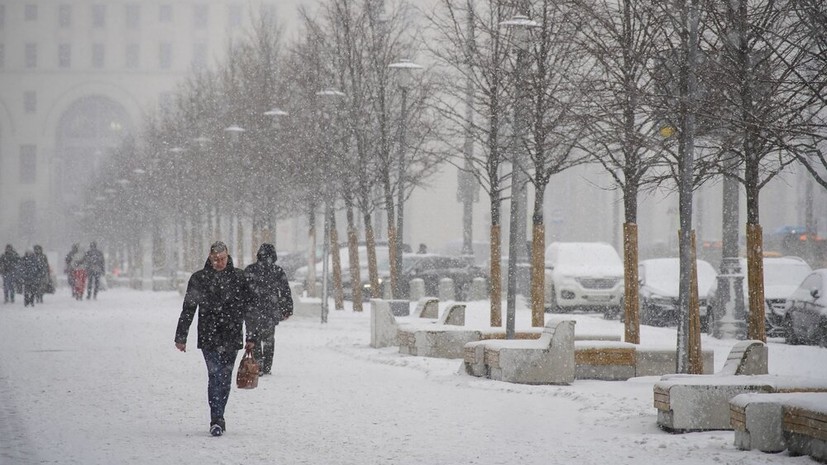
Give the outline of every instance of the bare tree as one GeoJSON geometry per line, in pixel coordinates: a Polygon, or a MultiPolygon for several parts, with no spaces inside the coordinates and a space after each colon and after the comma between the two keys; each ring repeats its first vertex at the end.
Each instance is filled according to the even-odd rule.
{"type": "Polygon", "coordinates": [[[711,93],[719,105],[704,105],[708,109],[715,109],[722,130],[717,138],[709,138],[715,161],[726,160],[725,153],[734,157],[743,174],[721,163],[717,167],[724,175],[738,179],[745,187],[747,207],[747,246],[749,297],[747,338],[766,341],[763,278],[763,242],[759,214],[759,196],[762,188],[797,160],[793,154],[804,153],[811,141],[801,137],[800,129],[809,126],[811,98],[802,100],[801,92],[806,92],[807,83],[797,78],[803,62],[809,59],[809,51],[788,42],[786,38],[798,35],[801,23],[796,20],[793,2],[750,2],[746,0],[735,0],[728,2],[709,2],[708,9],[710,47],[715,58],[710,67],[716,90],[711,93]]]}
{"type": "Polygon", "coordinates": [[[437,68],[441,78],[442,96],[435,101],[435,108],[446,123],[443,128],[443,141],[452,152],[464,154],[454,163],[468,174],[473,176],[489,196],[491,224],[490,229],[490,288],[489,295],[491,303],[490,326],[502,326],[501,219],[501,206],[504,191],[509,189],[502,172],[508,140],[504,135],[507,124],[508,105],[506,60],[508,49],[499,24],[510,18],[514,10],[500,1],[440,0],[435,10],[426,15],[434,37],[430,51],[438,63],[437,68]],[[481,148],[479,155],[474,150],[474,156],[467,160],[468,151],[464,150],[466,136],[473,138],[474,144],[481,148]],[[470,115],[466,111],[467,107],[460,105],[469,95],[467,81],[472,89],[470,115]]]}
{"type": "Polygon", "coordinates": [[[589,79],[590,91],[583,94],[585,102],[582,114],[583,133],[578,147],[589,153],[611,177],[617,188],[622,190],[625,222],[623,226],[625,296],[624,301],[625,341],[635,343],[640,343],[640,328],[638,286],[638,238],[637,225],[639,192],[646,182],[648,174],[659,161],[660,142],[656,140],[657,120],[648,97],[652,93],[653,79],[648,62],[657,53],[653,26],[657,20],[649,0],[593,1],[585,0],[576,2],[585,20],[581,23],[582,33],[578,37],[596,67],[589,79]]]}

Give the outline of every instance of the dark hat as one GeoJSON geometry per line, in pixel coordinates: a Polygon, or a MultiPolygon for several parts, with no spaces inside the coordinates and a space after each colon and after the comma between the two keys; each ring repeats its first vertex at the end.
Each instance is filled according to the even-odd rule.
{"type": "Polygon", "coordinates": [[[261,261],[273,263],[277,261],[277,253],[274,245],[267,243],[262,243],[257,253],[257,260],[261,261]]]}

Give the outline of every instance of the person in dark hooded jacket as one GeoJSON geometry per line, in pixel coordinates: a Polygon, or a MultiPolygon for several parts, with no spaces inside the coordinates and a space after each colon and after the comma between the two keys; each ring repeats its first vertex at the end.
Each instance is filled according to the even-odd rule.
{"type": "Polygon", "coordinates": [[[16,283],[17,267],[20,260],[20,257],[11,244],[5,246],[5,252],[0,257],[0,274],[3,278],[4,299],[4,303],[13,303],[16,290],[16,283]]]}
{"type": "Polygon", "coordinates": [[[260,374],[265,375],[271,373],[274,354],[274,340],[275,328],[280,322],[292,315],[293,311],[292,297],[287,277],[282,268],[276,264],[277,254],[275,247],[268,243],[263,243],[257,253],[257,262],[250,265],[245,269],[250,283],[250,287],[253,293],[253,305],[257,313],[258,325],[257,333],[258,337],[258,344],[255,351],[255,357],[261,364],[260,374]]]}
{"type": "Polygon", "coordinates": [[[254,351],[256,344],[255,325],[255,314],[251,305],[251,292],[244,272],[234,267],[226,245],[222,241],[211,244],[209,257],[203,269],[193,273],[189,280],[175,335],[175,346],[182,352],[186,351],[188,333],[197,308],[198,312],[198,346],[202,351],[208,369],[208,401],[211,413],[210,432],[213,436],[221,436],[226,429],[224,413],[231,388],[232,374],[238,351],[243,348],[254,351]],[[244,342],[246,326],[246,345],[244,342]]]}
{"type": "Polygon", "coordinates": [[[27,250],[19,262],[18,267],[18,278],[23,288],[24,302],[24,306],[35,306],[35,299],[37,291],[40,288],[41,274],[40,262],[32,250],[27,250]]]}

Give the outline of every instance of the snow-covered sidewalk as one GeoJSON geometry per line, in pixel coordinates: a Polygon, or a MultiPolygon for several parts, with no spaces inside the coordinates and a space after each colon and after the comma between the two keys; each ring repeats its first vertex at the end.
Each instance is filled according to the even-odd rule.
{"type": "MultiPolygon", "coordinates": [[[[256,390],[233,390],[226,414],[227,434],[219,439],[207,435],[206,372],[201,354],[194,347],[183,355],[174,348],[173,337],[182,298],[176,293],[114,289],[100,294],[97,301],[73,301],[64,288],[33,309],[17,304],[0,306],[0,465],[52,463],[61,464],[391,464],[644,464],[648,462],[694,464],[814,464],[808,457],[737,451],[730,431],[672,435],[658,430],[652,399],[653,376],[621,382],[577,381],[571,386],[522,386],[475,378],[459,373],[460,361],[403,356],[394,349],[369,348],[369,314],[332,310],[327,325],[315,319],[292,318],[278,327],[274,375],[262,378],[256,390]]],[[[827,378],[827,349],[770,343],[770,372],[827,378]]],[[[590,315],[575,315],[578,331],[622,333],[621,323],[590,315]]],[[[674,329],[643,327],[643,342],[674,343],[674,329]]],[[[704,347],[716,350],[716,368],[720,368],[733,342],[703,337],[704,347]]],[[[469,303],[468,322],[487,320],[486,302],[469,303]]],[[[529,320],[527,309],[518,309],[518,327],[529,320]]]]}

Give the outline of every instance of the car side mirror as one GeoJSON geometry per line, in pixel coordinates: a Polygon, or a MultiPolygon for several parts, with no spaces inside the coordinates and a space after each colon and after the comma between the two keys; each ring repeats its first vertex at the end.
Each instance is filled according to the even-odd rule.
{"type": "Polygon", "coordinates": [[[810,293],[813,299],[818,299],[820,295],[819,290],[817,289],[812,289],[810,293]]]}

